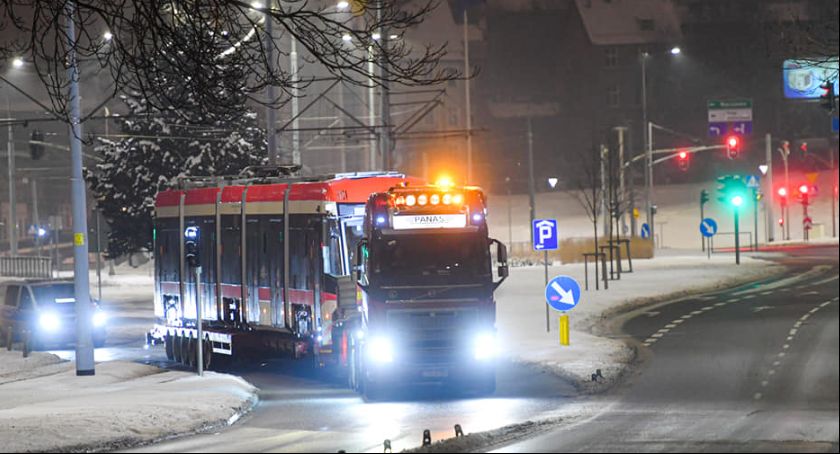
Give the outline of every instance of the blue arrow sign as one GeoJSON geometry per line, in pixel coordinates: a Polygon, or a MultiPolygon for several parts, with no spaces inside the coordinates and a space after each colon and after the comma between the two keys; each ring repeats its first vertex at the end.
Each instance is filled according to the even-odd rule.
{"type": "Polygon", "coordinates": [[[701,221],[700,226],[700,231],[703,236],[707,238],[714,236],[718,230],[718,226],[715,220],[710,218],[706,218],[701,221]]]}
{"type": "Polygon", "coordinates": [[[708,135],[711,137],[721,137],[725,135],[728,131],[728,124],[724,122],[712,122],[708,124],[708,135]]]}
{"type": "Polygon", "coordinates": [[[581,290],[579,285],[575,279],[571,277],[562,275],[554,278],[550,281],[546,287],[545,294],[546,300],[548,305],[557,311],[567,311],[572,309],[580,302],[581,290]]]}
{"type": "Polygon", "coordinates": [[[558,242],[557,221],[552,219],[537,219],[533,221],[533,231],[532,235],[533,241],[533,248],[538,251],[553,250],[558,249],[558,242]]]}
{"type": "Polygon", "coordinates": [[[647,223],[643,223],[641,227],[641,238],[646,239],[650,238],[650,227],[647,223]]]}

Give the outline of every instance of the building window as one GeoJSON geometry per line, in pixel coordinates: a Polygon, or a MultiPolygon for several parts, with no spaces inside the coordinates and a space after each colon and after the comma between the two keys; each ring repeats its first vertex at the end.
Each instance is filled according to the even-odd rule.
{"type": "Polygon", "coordinates": [[[605,58],[605,67],[610,68],[614,68],[618,66],[618,49],[614,47],[609,47],[604,50],[605,58]]]}
{"type": "Polygon", "coordinates": [[[618,85],[613,85],[607,89],[607,103],[608,107],[612,108],[616,108],[620,107],[620,89],[618,85]]]}

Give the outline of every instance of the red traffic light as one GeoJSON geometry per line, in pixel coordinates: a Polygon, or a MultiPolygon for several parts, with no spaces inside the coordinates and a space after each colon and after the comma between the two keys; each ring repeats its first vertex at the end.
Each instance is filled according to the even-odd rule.
{"type": "Polygon", "coordinates": [[[785,225],[784,224],[784,218],[779,218],[778,220],[778,224],[781,226],[785,225]]]}
{"type": "Polygon", "coordinates": [[[784,187],[780,187],[777,192],[779,196],[783,198],[787,197],[788,193],[786,188],[784,187]]]}
{"type": "Polygon", "coordinates": [[[800,186],[799,190],[801,194],[808,194],[809,190],[809,186],[804,184],[800,186]]]}
{"type": "Polygon", "coordinates": [[[737,136],[731,136],[727,139],[727,143],[730,148],[737,148],[739,140],[738,140],[737,136]]]}
{"type": "Polygon", "coordinates": [[[679,159],[684,160],[688,158],[688,153],[685,151],[680,151],[679,154],[679,159]]]}

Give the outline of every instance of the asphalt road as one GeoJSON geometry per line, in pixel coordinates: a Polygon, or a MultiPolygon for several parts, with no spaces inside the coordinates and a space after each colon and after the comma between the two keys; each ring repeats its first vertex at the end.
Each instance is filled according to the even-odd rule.
{"type": "Polygon", "coordinates": [[[838,410],[838,362],[840,358],[838,315],[838,247],[792,249],[781,262],[791,267],[788,276],[722,292],[696,296],[673,303],[628,314],[622,330],[638,341],[643,359],[635,374],[621,387],[593,402],[597,409],[585,420],[500,448],[498,452],[760,452],[819,451],[838,452],[839,415],[838,410]]]}

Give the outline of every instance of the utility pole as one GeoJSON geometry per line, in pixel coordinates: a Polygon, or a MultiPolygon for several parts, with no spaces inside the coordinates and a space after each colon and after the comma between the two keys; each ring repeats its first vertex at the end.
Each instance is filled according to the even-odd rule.
{"type": "Polygon", "coordinates": [[[33,213],[33,222],[35,226],[35,232],[34,239],[35,237],[36,255],[41,258],[41,234],[40,236],[41,227],[39,218],[38,199],[37,182],[34,177],[30,178],[30,182],[32,195],[33,213]]]}
{"type": "MultiPolygon", "coordinates": [[[[788,141],[784,141],[779,151],[783,159],[784,168],[785,188],[789,197],[792,192],[790,187],[789,168],[788,160],[790,154],[789,143],[788,141]]],[[[790,230],[789,207],[789,203],[783,207],[784,229],[783,233],[786,240],[790,241],[790,230]]]]}
{"type": "Polygon", "coordinates": [[[533,244],[533,229],[530,227],[533,223],[536,217],[535,198],[536,194],[534,173],[533,150],[533,141],[532,120],[530,116],[527,120],[528,170],[529,176],[529,199],[530,217],[529,229],[531,232],[531,239],[533,244]]]}
{"type": "Polygon", "coordinates": [[[467,184],[474,184],[473,176],[472,141],[471,94],[470,69],[469,41],[468,26],[468,13],[466,5],[463,12],[463,26],[465,57],[464,65],[465,87],[466,121],[466,138],[467,154],[466,158],[467,164],[467,184]]]}
{"type": "Polygon", "coordinates": [[[507,189],[507,194],[508,228],[508,247],[512,252],[512,203],[511,199],[512,197],[510,184],[511,180],[509,176],[505,178],[507,189]]]}
{"type": "MultiPolygon", "coordinates": [[[[279,164],[279,159],[277,146],[276,127],[276,112],[273,106],[276,100],[275,87],[271,84],[266,85],[266,127],[267,149],[269,161],[269,165],[275,166],[279,164]]],[[[273,0],[267,0],[266,4],[265,23],[265,46],[266,58],[269,74],[275,73],[273,29],[273,19],[271,13],[273,6],[273,0]]]]}
{"type": "Polygon", "coordinates": [[[290,69],[293,86],[292,87],[291,107],[292,123],[292,164],[297,165],[301,165],[300,137],[299,124],[299,97],[297,85],[299,77],[298,64],[297,41],[294,36],[290,34],[290,69]]]}
{"type": "Polygon", "coordinates": [[[374,49],[372,44],[369,44],[368,49],[368,125],[371,130],[371,135],[368,159],[368,170],[371,171],[377,170],[377,161],[376,156],[377,152],[378,138],[375,132],[375,93],[376,87],[374,81],[374,73],[375,69],[374,58],[374,49]]]}
{"type": "Polygon", "coordinates": [[[599,150],[601,188],[600,193],[600,212],[603,219],[603,235],[606,237],[608,233],[608,225],[610,221],[608,223],[609,216],[607,212],[607,173],[606,164],[607,160],[606,155],[607,151],[605,146],[602,143],[599,150]]]}
{"type": "Polygon", "coordinates": [[[647,122],[647,136],[646,161],[645,168],[646,174],[645,178],[646,182],[646,217],[650,233],[650,237],[654,245],[653,249],[655,250],[656,241],[654,219],[654,206],[652,201],[653,193],[653,157],[652,136],[653,126],[651,122],[647,122]]]}
{"type": "Polygon", "coordinates": [[[10,249],[10,254],[13,256],[18,255],[17,229],[16,190],[15,161],[15,153],[13,129],[11,121],[8,126],[8,141],[7,145],[8,159],[9,198],[9,207],[8,230],[10,249]]]}
{"type": "Polygon", "coordinates": [[[82,170],[82,132],[79,88],[79,75],[77,58],[75,49],[77,40],[74,19],[76,12],[75,2],[71,0],[65,3],[66,34],[68,41],[68,55],[67,64],[68,68],[70,115],[70,137],[72,168],[71,182],[72,190],[75,302],[76,328],[76,347],[75,352],[77,376],[93,376],[95,372],[89,280],[89,271],[87,235],[87,214],[85,188],[82,170]]]}

